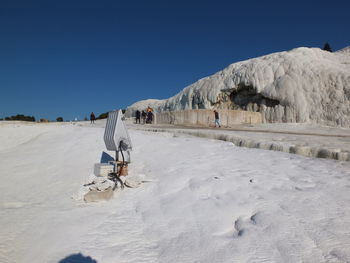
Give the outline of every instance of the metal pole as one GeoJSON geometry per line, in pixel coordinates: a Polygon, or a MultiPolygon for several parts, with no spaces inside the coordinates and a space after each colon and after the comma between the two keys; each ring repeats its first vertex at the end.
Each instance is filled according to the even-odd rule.
{"type": "Polygon", "coordinates": [[[117,171],[117,164],[119,153],[119,151],[114,152],[116,153],[115,158],[114,173],[118,172],[117,171]]]}

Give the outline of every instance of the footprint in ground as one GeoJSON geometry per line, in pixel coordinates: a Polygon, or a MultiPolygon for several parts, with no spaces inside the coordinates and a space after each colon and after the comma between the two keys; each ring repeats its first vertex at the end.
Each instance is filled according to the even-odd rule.
{"type": "Polygon", "coordinates": [[[241,216],[236,219],[234,223],[234,231],[233,236],[236,238],[241,237],[248,231],[249,231],[257,225],[260,221],[260,217],[261,213],[259,212],[255,212],[257,213],[254,213],[250,216],[241,216]]]}
{"type": "Polygon", "coordinates": [[[233,228],[231,227],[228,229],[224,231],[216,233],[215,235],[230,238],[239,238],[243,237],[249,232],[253,230],[261,223],[265,223],[261,221],[261,214],[260,212],[256,212],[249,216],[244,215],[240,216],[235,220],[234,221],[233,228]]]}

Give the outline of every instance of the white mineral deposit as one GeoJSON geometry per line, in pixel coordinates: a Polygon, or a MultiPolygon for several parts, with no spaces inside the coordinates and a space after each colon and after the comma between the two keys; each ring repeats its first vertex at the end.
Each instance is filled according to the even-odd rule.
{"type": "Polygon", "coordinates": [[[350,48],[348,47],[333,53],[316,48],[301,47],[289,51],[276,53],[235,63],[211,76],[203,78],[185,88],[175,96],[165,100],[149,100],[137,102],[129,107],[127,112],[129,116],[137,109],[142,109],[150,105],[158,111],[173,111],[191,109],[239,109],[262,112],[263,122],[292,122],[313,123],[336,126],[350,127],[350,48]]]}

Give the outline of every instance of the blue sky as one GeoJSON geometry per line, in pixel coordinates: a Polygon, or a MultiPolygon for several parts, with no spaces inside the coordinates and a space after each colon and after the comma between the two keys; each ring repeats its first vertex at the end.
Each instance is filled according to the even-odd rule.
{"type": "Polygon", "coordinates": [[[252,1],[205,1],[165,1],[137,1],[133,0],[125,1],[54,0],[34,1],[0,0],[0,118],[18,114],[33,115],[37,118],[47,118],[53,120],[60,116],[67,120],[77,117],[81,119],[94,111],[96,115],[113,109],[124,108],[137,101],[150,98],[163,99],[173,96],[185,87],[201,78],[215,73],[232,63],[258,56],[302,46],[322,48],[325,42],[329,42],[334,51],[350,45],[349,1],[252,1]]]}

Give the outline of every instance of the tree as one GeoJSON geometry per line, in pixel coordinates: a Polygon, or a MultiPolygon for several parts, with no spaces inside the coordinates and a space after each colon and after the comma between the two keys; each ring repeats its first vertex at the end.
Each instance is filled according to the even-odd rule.
{"type": "Polygon", "coordinates": [[[103,113],[98,116],[97,119],[106,119],[108,116],[108,112],[104,113],[103,113]]]}
{"type": "Polygon", "coordinates": [[[58,122],[63,122],[63,117],[57,117],[56,120],[58,122]]]}
{"type": "Polygon", "coordinates": [[[332,52],[332,50],[329,43],[328,42],[326,43],[325,44],[323,48],[323,50],[327,51],[332,52]]]}
{"type": "Polygon", "coordinates": [[[26,116],[22,114],[18,114],[15,116],[5,117],[5,120],[13,120],[26,121],[35,122],[35,117],[33,116],[26,116]]]}

